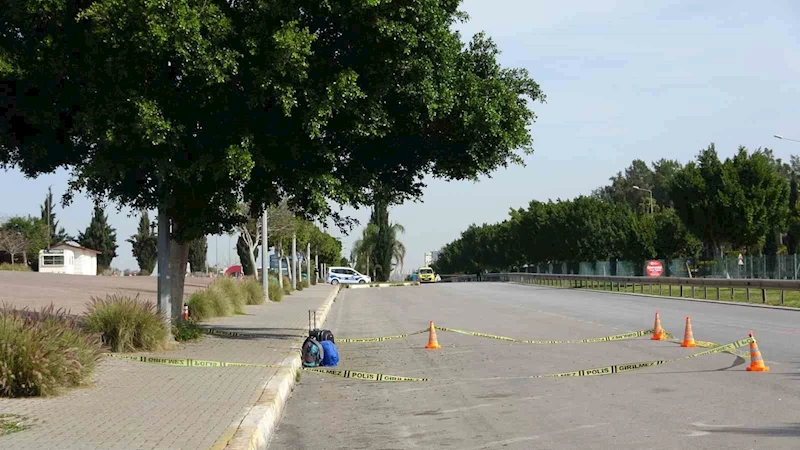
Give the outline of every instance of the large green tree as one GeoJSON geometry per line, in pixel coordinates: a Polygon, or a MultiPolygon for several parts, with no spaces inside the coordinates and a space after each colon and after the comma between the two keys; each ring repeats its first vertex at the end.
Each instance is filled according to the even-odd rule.
{"type": "Polygon", "coordinates": [[[147,275],[152,273],[157,261],[157,235],[155,231],[155,224],[151,223],[148,213],[145,209],[140,212],[140,219],[136,235],[131,236],[127,241],[132,244],[132,253],[138,264],[142,274],[147,275]]]}
{"type": "Polygon", "coordinates": [[[79,232],[77,240],[81,246],[100,252],[97,257],[98,272],[110,268],[112,260],[117,256],[116,230],[109,225],[107,216],[104,209],[101,205],[96,204],[94,208],[92,217],[90,223],[83,232],[79,232]]]}
{"type": "Polygon", "coordinates": [[[39,251],[47,247],[48,231],[46,222],[36,217],[29,216],[27,217],[12,217],[0,226],[0,233],[3,234],[0,245],[0,249],[11,254],[12,263],[18,261],[13,258],[18,255],[22,257],[22,262],[30,267],[34,271],[38,270],[38,260],[39,251]]]}
{"type": "MultiPolygon", "coordinates": [[[[522,70],[502,68],[497,62],[498,50],[491,40],[480,34],[464,45],[453,24],[464,17],[458,11],[459,1],[403,3],[363,0],[345,2],[236,0],[179,0],[168,3],[107,0],[18,0],[3,3],[3,28],[16,31],[0,34],[0,77],[6,95],[0,100],[0,165],[18,167],[31,176],[69,166],[74,176],[71,187],[130,207],[164,210],[171,224],[172,298],[181,298],[189,241],[200,236],[227,231],[243,220],[237,205],[245,201],[257,212],[285,197],[300,214],[337,214],[329,208],[330,201],[357,206],[371,202],[370,188],[378,180],[398,200],[420,195],[425,174],[451,179],[473,179],[520,159],[518,151],[531,151],[530,125],[535,117],[527,102],[544,98],[537,84],[522,70]]],[[[180,316],[180,302],[173,302],[173,317],[180,316]]]]}
{"type": "Polygon", "coordinates": [[[691,162],[675,175],[670,193],[677,213],[692,233],[704,240],[706,257],[720,255],[726,248],[739,249],[748,248],[760,251],[766,242],[766,236],[776,230],[785,228],[789,213],[789,182],[780,172],[770,153],[760,150],[750,153],[742,146],[734,157],[721,162],[713,144],[698,155],[696,162],[691,162]]]}

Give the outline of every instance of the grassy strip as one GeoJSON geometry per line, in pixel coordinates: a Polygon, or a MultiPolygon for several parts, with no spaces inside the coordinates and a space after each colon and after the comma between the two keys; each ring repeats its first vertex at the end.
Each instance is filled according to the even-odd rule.
{"type": "Polygon", "coordinates": [[[1,263],[0,266],[0,271],[11,271],[20,272],[18,271],[27,272],[31,272],[31,269],[27,266],[23,264],[15,264],[1,263]]]}
{"type": "MultiPolygon", "coordinates": [[[[766,290],[766,302],[763,301],[761,289],[750,289],[748,301],[747,294],[747,289],[723,287],[719,287],[719,298],[717,298],[717,287],[707,286],[695,286],[694,290],[689,286],[684,286],[682,296],[680,286],[672,285],[672,290],[670,295],[670,285],[660,284],[638,283],[634,284],[624,285],[619,286],[619,292],[646,294],[678,298],[715,300],[791,307],[800,309],[800,291],[783,290],[783,304],[781,300],[781,290],[770,289],[766,290]]],[[[601,281],[598,287],[580,286],[576,289],[611,291],[611,283],[601,281]]],[[[543,286],[559,288],[562,286],[541,284],[543,286]]],[[[618,288],[615,284],[612,292],[617,292],[618,288]]],[[[565,284],[562,288],[569,288],[565,284]]]]}
{"type": "Polygon", "coordinates": [[[27,427],[23,421],[24,419],[23,417],[11,414],[0,414],[0,437],[13,433],[22,431],[26,429],[27,427]]]}

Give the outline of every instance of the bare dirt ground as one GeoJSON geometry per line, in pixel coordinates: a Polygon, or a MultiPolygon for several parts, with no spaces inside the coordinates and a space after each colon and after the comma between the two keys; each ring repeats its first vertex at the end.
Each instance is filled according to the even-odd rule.
{"type": "MultiPolygon", "coordinates": [[[[157,277],[150,276],[130,277],[93,276],[37,273],[33,272],[0,272],[0,304],[10,304],[16,309],[37,309],[54,304],[56,308],[63,308],[73,314],[79,314],[85,312],[87,304],[93,296],[103,296],[114,293],[132,296],[139,295],[141,299],[155,300],[157,287],[157,277]]],[[[185,294],[187,295],[208,285],[214,279],[187,276],[185,284],[185,294]]]]}

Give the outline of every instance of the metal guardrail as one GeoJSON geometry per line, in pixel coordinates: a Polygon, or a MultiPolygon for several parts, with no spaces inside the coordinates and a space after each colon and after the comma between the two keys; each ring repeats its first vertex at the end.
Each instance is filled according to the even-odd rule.
{"type": "Polygon", "coordinates": [[[673,289],[677,288],[677,294],[683,297],[685,287],[691,291],[691,296],[695,297],[695,289],[699,288],[703,289],[703,298],[709,298],[708,293],[709,289],[716,290],[716,299],[721,301],[721,290],[729,290],[732,299],[735,289],[745,289],[747,302],[751,297],[751,290],[760,291],[762,303],[767,303],[767,290],[780,290],[780,303],[784,304],[784,291],[800,291],[800,280],[746,279],[658,277],[567,275],[523,273],[482,273],[479,280],[477,274],[454,276],[451,280],[455,282],[512,282],[559,287],[590,288],[617,291],[626,291],[631,287],[635,290],[639,286],[639,292],[657,295],[673,295],[673,289]],[[646,293],[645,286],[649,287],[646,293]]]}

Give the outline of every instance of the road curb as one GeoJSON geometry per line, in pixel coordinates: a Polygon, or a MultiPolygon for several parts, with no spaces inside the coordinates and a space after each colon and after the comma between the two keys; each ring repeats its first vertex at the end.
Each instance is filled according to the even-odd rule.
{"type": "Polygon", "coordinates": [[[418,282],[404,282],[402,283],[377,283],[363,284],[359,284],[345,285],[350,289],[380,288],[389,287],[417,286],[421,284],[418,282]]]}
{"type": "Polygon", "coordinates": [[[525,284],[527,283],[510,282],[516,285],[552,289],[560,289],[571,290],[577,292],[588,292],[610,294],[634,296],[643,297],[665,299],[680,301],[696,302],[745,307],[761,308],[766,309],[774,309],[788,311],[800,312],[800,308],[795,308],[783,306],[753,303],[739,302],[734,302],[721,300],[699,299],[649,294],[626,292],[609,291],[581,288],[562,288],[525,284]]]}
{"type": "MultiPolygon", "coordinates": [[[[284,359],[276,373],[260,389],[260,394],[258,399],[241,421],[233,424],[229,428],[236,428],[231,437],[223,447],[214,447],[228,450],[263,450],[267,448],[273,433],[281,418],[284,407],[296,384],[296,373],[300,370],[301,364],[299,352],[292,352],[293,354],[284,359]]],[[[336,287],[331,293],[322,306],[316,310],[319,318],[319,326],[324,323],[333,303],[342,288],[336,287]]],[[[302,343],[302,339],[298,339],[298,346],[302,343]]]]}

